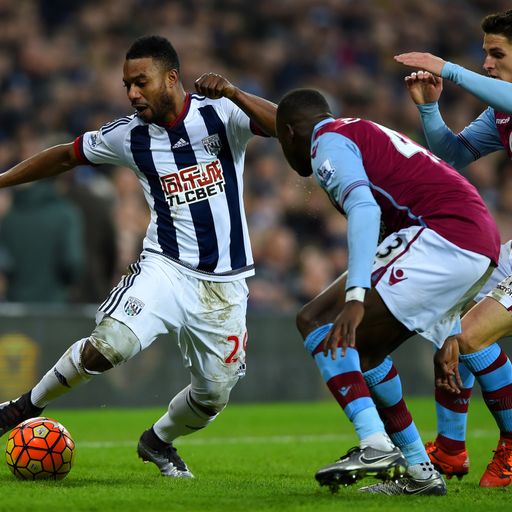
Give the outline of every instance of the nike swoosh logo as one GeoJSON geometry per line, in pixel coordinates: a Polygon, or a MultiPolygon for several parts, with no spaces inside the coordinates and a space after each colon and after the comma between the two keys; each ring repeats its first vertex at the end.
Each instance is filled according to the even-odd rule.
{"type": "Polygon", "coordinates": [[[420,487],[414,488],[410,488],[408,483],[404,489],[404,494],[412,495],[417,494],[423,493],[423,492],[431,487],[435,486],[435,484],[430,484],[420,487]]]}
{"type": "MultiPolygon", "coordinates": [[[[390,455],[386,455],[378,456],[374,458],[368,458],[362,455],[360,458],[360,461],[364,463],[373,463],[382,461],[387,459],[391,456],[390,455]]],[[[393,454],[393,458],[395,455],[396,454],[393,454]]]]}

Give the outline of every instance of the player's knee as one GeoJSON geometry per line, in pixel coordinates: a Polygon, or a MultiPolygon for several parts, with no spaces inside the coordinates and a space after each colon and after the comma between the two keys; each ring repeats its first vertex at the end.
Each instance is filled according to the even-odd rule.
{"type": "Polygon", "coordinates": [[[142,349],[139,340],[132,330],[122,323],[110,317],[104,317],[94,330],[86,343],[82,352],[82,362],[86,371],[97,372],[103,372],[128,360],[142,349]]]}
{"type": "Polygon", "coordinates": [[[191,397],[200,407],[202,411],[211,416],[217,415],[219,413],[225,408],[229,400],[230,394],[231,391],[238,380],[237,378],[227,382],[215,382],[209,381],[200,388],[191,388],[191,397]]]}
{"type": "Polygon", "coordinates": [[[467,332],[462,332],[456,336],[456,338],[459,348],[461,354],[469,354],[477,352],[482,349],[479,340],[472,336],[467,332]]]}
{"type": "Polygon", "coordinates": [[[85,371],[89,373],[101,373],[106,371],[112,368],[114,366],[91,344],[90,340],[87,340],[84,345],[81,354],[81,364],[85,371]]]}

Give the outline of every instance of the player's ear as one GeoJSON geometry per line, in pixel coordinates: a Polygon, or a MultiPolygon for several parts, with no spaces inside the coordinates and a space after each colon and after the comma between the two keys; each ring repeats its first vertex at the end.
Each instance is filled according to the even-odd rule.
{"type": "Polygon", "coordinates": [[[179,83],[180,79],[178,70],[174,69],[172,69],[167,72],[166,79],[167,83],[169,87],[174,87],[179,83]]]}

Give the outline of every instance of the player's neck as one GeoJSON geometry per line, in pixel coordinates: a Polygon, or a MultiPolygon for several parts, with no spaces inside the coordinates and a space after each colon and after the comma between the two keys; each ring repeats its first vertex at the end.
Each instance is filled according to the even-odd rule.
{"type": "Polygon", "coordinates": [[[183,88],[179,88],[181,89],[177,92],[174,98],[174,105],[166,117],[164,125],[173,125],[180,121],[184,116],[188,108],[190,100],[189,94],[185,92],[183,88]]]}

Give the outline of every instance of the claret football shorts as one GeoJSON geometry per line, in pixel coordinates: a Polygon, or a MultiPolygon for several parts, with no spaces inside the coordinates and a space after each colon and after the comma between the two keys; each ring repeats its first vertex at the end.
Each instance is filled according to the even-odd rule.
{"type": "Polygon", "coordinates": [[[492,269],[489,258],[480,254],[460,248],[428,228],[414,226],[399,231],[388,236],[378,247],[372,273],[372,283],[393,315],[410,330],[417,332],[440,348],[451,333],[465,304],[474,298],[478,291],[491,275],[492,269]]]}
{"type": "Polygon", "coordinates": [[[125,324],[137,335],[144,350],[160,335],[168,333],[178,344],[185,364],[196,375],[218,383],[228,381],[245,374],[245,349],[247,341],[246,316],[248,289],[244,278],[228,282],[216,282],[204,280],[183,272],[178,264],[159,254],[143,251],[138,261],[130,266],[128,271],[98,310],[97,322],[106,314],[125,324]]]}

